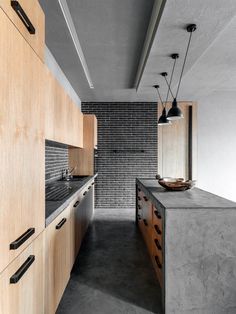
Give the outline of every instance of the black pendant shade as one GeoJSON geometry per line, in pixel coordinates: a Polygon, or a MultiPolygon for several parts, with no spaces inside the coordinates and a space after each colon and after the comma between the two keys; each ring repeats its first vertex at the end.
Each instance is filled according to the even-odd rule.
{"type": "Polygon", "coordinates": [[[166,109],[164,107],[162,113],[162,114],[159,119],[158,121],[158,125],[170,125],[171,123],[171,121],[167,119],[166,113],[166,109]]]}
{"type": "Polygon", "coordinates": [[[176,98],[175,98],[172,103],[172,106],[168,113],[167,118],[168,121],[172,121],[181,119],[182,117],[183,119],[183,114],[179,107],[178,107],[177,103],[176,98]]]}

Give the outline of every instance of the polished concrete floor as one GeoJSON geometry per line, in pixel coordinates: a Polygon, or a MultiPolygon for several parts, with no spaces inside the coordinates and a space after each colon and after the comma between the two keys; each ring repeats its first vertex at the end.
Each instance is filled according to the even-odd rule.
{"type": "Polygon", "coordinates": [[[77,259],[71,274],[71,278],[66,289],[56,314],[136,314],[161,313],[160,289],[145,246],[140,234],[134,223],[134,211],[120,210],[96,209],[94,220],[89,228],[77,259]]]}

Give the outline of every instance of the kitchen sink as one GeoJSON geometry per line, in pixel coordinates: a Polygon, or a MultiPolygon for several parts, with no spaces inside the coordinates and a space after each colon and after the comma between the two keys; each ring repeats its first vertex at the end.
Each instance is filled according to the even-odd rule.
{"type": "Polygon", "coordinates": [[[62,181],[66,182],[71,181],[81,181],[89,177],[90,176],[79,176],[76,175],[69,178],[70,179],[62,178],[57,181],[62,181]]]}

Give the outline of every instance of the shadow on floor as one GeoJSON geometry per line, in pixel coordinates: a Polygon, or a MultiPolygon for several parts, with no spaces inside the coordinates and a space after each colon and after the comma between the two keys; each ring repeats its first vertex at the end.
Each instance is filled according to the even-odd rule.
{"type": "Polygon", "coordinates": [[[57,313],[72,314],[78,313],[83,314],[90,314],[133,313],[137,314],[154,313],[161,313],[161,300],[160,289],[144,243],[139,231],[135,226],[133,216],[125,210],[102,210],[98,209],[96,212],[94,221],[88,231],[72,271],[70,280],[58,309],[57,313]]]}

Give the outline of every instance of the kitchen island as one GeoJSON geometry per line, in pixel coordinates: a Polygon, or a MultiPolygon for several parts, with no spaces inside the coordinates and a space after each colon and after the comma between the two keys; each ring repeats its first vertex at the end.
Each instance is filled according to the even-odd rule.
{"type": "Polygon", "coordinates": [[[178,313],[185,314],[209,314],[236,313],[236,203],[230,201],[197,188],[182,192],[170,192],[161,187],[156,179],[136,179],[136,193],[137,197],[136,208],[136,219],[148,248],[162,290],[163,300],[163,309],[166,314],[178,313]]]}

